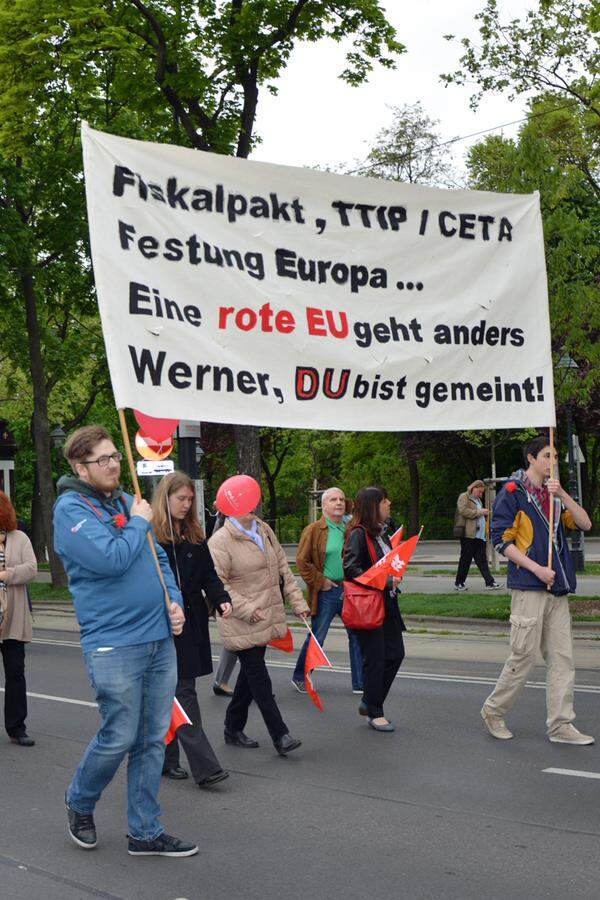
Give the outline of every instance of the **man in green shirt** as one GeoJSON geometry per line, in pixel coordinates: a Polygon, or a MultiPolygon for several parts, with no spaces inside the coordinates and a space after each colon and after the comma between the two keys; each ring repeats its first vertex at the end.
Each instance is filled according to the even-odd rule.
{"type": "MultiPolygon", "coordinates": [[[[317,640],[323,646],[331,623],[337,614],[341,616],[343,600],[343,572],[342,555],[346,531],[343,519],[346,509],[345,493],[335,486],[323,492],[321,500],[323,517],[305,528],[301,536],[296,559],[299,572],[309,588],[309,601],[311,608],[312,628],[317,640]]],[[[353,693],[362,693],[363,687],[362,659],[356,635],[348,632],[353,693]]],[[[305,692],[304,679],[304,667],[309,638],[307,638],[300,653],[292,678],[292,685],[300,692],[305,692]]]]}

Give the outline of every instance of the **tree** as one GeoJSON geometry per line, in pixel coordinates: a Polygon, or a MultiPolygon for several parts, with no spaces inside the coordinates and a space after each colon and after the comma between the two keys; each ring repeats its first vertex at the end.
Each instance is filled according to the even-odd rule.
{"type": "Polygon", "coordinates": [[[380,130],[376,137],[375,142],[361,168],[361,174],[397,181],[435,186],[448,186],[452,181],[452,169],[447,150],[443,146],[442,138],[438,130],[439,120],[432,119],[424,110],[420,102],[392,108],[393,119],[391,124],[380,130]]]}
{"type": "MultiPolygon", "coordinates": [[[[568,163],[565,157],[564,127],[557,128],[553,115],[539,117],[536,112],[545,108],[549,98],[541,98],[533,106],[532,116],[522,129],[517,140],[509,140],[499,136],[489,137],[471,149],[468,156],[468,166],[474,188],[528,193],[539,188],[544,231],[555,377],[555,391],[559,417],[564,414],[565,402],[571,403],[580,441],[585,446],[586,468],[583,479],[584,501],[592,516],[598,506],[598,469],[600,453],[597,409],[600,389],[600,318],[598,273],[600,265],[600,249],[597,238],[600,221],[600,206],[594,185],[576,162],[568,163]],[[568,379],[559,362],[567,353],[579,366],[568,379]]],[[[571,117],[568,128],[574,139],[585,137],[582,132],[579,112],[562,110],[561,121],[567,113],[571,117]]],[[[598,151],[591,162],[593,172],[598,167],[598,151]]]]}
{"type": "MultiPolygon", "coordinates": [[[[497,0],[487,0],[485,7],[475,18],[480,23],[479,32],[480,38],[476,43],[465,37],[460,41],[465,51],[460,60],[460,68],[453,73],[441,76],[445,82],[463,85],[476,81],[481,89],[471,97],[472,107],[476,109],[484,93],[507,91],[511,100],[521,94],[554,95],[564,103],[565,98],[591,115],[597,128],[600,120],[600,86],[597,80],[600,58],[597,34],[600,23],[600,5],[597,0],[539,0],[538,8],[529,10],[522,20],[502,22],[497,0]]],[[[446,35],[448,40],[454,39],[454,35],[446,35]]]]}
{"type": "Polygon", "coordinates": [[[261,432],[260,447],[262,469],[266,480],[269,495],[268,518],[273,528],[277,526],[278,512],[276,482],[286,457],[291,449],[293,441],[293,431],[288,429],[262,428],[261,432]]]}

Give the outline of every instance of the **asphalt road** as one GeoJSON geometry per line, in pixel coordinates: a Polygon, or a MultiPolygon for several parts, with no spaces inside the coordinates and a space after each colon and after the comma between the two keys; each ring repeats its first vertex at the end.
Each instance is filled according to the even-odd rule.
{"type": "MultiPolygon", "coordinates": [[[[543,671],[536,669],[509,721],[518,737],[502,744],[484,734],[478,711],[498,671],[501,647],[477,640],[478,650],[453,656],[437,642],[435,654],[427,648],[435,639],[408,638],[408,657],[393,690],[386,710],[398,727],[394,734],[375,734],[356,713],[357,698],[351,694],[345,655],[338,640],[332,642],[334,670],[318,674],[326,712],[321,714],[289,686],[290,658],[273,651],[271,673],[282,711],[292,733],[304,739],[302,748],[285,760],[275,755],[258,714],[252,710],[247,732],[262,742],[259,750],[245,751],[223,745],[221,732],[225,701],[212,696],[209,677],[199,681],[204,723],[230,779],[208,793],[187,782],[162,784],[163,825],[176,834],[200,842],[200,855],[184,860],[130,858],[126,853],[125,780],[121,771],[98,805],[96,817],[101,842],[95,851],[83,852],[68,840],[62,800],[64,789],[98,721],[75,633],[40,631],[28,649],[29,731],[38,740],[35,749],[17,748],[1,737],[0,820],[0,897],[4,900],[77,900],[90,897],[207,900],[261,900],[341,898],[501,900],[598,896],[599,780],[544,772],[548,767],[600,773],[600,747],[574,748],[551,745],[544,737],[543,671]]],[[[600,736],[600,670],[596,667],[593,641],[582,658],[590,668],[578,670],[577,723],[600,736]]]]}

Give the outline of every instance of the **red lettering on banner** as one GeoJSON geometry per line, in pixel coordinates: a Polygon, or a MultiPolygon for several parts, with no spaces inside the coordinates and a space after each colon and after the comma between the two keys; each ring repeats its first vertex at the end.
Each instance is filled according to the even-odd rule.
{"type": "Polygon", "coordinates": [[[330,335],[340,339],[347,337],[349,333],[347,314],[342,311],[336,313],[331,310],[322,310],[318,308],[307,307],[306,312],[308,333],[313,336],[326,336],[330,335]],[[336,323],[336,314],[339,319],[336,323]]]}
{"type": "Polygon", "coordinates": [[[260,308],[258,312],[248,307],[241,308],[236,311],[235,307],[219,307],[218,329],[224,330],[233,325],[238,329],[244,332],[249,332],[257,328],[264,333],[273,333],[273,331],[284,334],[288,334],[294,331],[296,327],[295,317],[290,310],[280,310],[275,314],[268,300],[260,308]]]}

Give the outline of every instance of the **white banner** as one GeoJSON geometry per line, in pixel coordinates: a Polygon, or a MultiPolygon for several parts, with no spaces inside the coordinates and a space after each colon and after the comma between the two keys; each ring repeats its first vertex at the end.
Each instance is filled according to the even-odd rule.
{"type": "Polygon", "coordinates": [[[155,416],[220,422],[341,430],[441,430],[548,426],[555,422],[546,277],[538,195],[514,195],[440,189],[284,167],[117,137],[82,127],[88,209],[95,278],[115,400],[119,407],[133,407],[155,416]]]}

